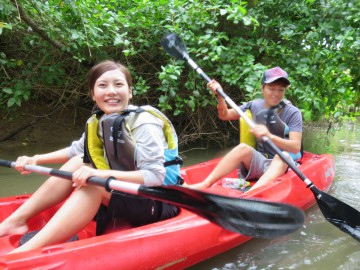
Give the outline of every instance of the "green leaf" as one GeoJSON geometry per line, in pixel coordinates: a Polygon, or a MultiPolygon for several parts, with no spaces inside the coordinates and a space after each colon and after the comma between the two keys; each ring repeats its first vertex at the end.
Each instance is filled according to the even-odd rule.
{"type": "Polygon", "coordinates": [[[13,94],[13,90],[10,88],[3,88],[2,91],[8,94],[13,94]]]}
{"type": "Polygon", "coordinates": [[[10,98],[7,102],[7,106],[8,108],[12,107],[15,103],[15,99],[14,98],[10,98]]]}
{"type": "Polygon", "coordinates": [[[220,9],[220,15],[222,16],[226,14],[227,14],[227,10],[225,9],[220,9]]]}
{"type": "Polygon", "coordinates": [[[311,121],[312,117],[312,115],[311,111],[306,111],[303,115],[305,121],[307,122],[311,121]]]}

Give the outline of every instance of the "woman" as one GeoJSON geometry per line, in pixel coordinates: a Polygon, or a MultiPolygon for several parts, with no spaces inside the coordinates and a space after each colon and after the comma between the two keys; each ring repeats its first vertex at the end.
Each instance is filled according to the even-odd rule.
{"type": "MultiPolygon", "coordinates": [[[[279,67],[275,67],[266,71],[263,76],[261,90],[264,99],[254,100],[247,104],[240,106],[241,111],[249,107],[256,123],[255,127],[250,131],[256,136],[256,149],[244,143],[241,143],[230,151],[218,164],[215,168],[203,182],[192,185],[188,185],[188,187],[198,189],[206,188],[211,186],[217,181],[235,169],[238,169],[238,173],[239,177],[247,180],[257,180],[252,189],[266,185],[279,176],[286,172],[288,167],[275,152],[264,144],[262,138],[265,136],[271,139],[274,144],[281,149],[291,162],[294,162],[301,157],[302,127],[302,118],[300,110],[289,102],[284,100],[285,93],[290,85],[287,73],[279,67]]],[[[217,95],[218,101],[217,107],[220,120],[238,120],[240,117],[235,109],[228,109],[226,102],[221,96],[217,94],[216,89],[221,88],[219,83],[214,80],[207,84],[213,94],[217,95]]]]}
{"type": "MultiPolygon", "coordinates": [[[[51,177],[16,211],[0,225],[0,237],[12,234],[25,234],[28,229],[26,221],[43,210],[68,198],[63,205],[46,225],[30,240],[11,253],[34,249],[57,243],[64,242],[83,228],[94,218],[101,206],[101,210],[97,216],[101,227],[97,232],[102,233],[107,230],[115,229],[117,224],[125,222],[133,226],[139,226],[175,216],[179,211],[176,207],[165,203],[130,195],[109,193],[104,188],[86,184],[87,179],[92,176],[96,176],[104,178],[113,177],[120,181],[125,181],[152,186],[162,184],[165,176],[164,160],[164,151],[168,146],[162,128],[164,124],[162,120],[147,112],[137,113],[131,112],[125,121],[136,143],[136,149],[128,159],[135,159],[133,171],[119,170],[112,170],[108,168],[96,169],[90,165],[84,165],[82,159],[84,152],[84,147],[92,147],[85,138],[84,133],[80,140],[75,142],[68,148],[42,155],[36,155],[32,157],[19,157],[16,163],[16,168],[23,173],[25,164],[57,163],[67,161],[60,169],[73,172],[73,182],[55,177],[51,177]],[[109,228],[109,224],[115,223],[115,227],[109,228]]],[[[98,119],[97,135],[104,144],[102,124],[112,115],[121,113],[125,110],[135,108],[128,103],[132,97],[132,80],[129,70],[121,64],[111,61],[104,61],[93,67],[88,74],[88,82],[92,98],[96,105],[101,110],[98,119]]],[[[104,159],[108,164],[107,155],[104,159]]]]}

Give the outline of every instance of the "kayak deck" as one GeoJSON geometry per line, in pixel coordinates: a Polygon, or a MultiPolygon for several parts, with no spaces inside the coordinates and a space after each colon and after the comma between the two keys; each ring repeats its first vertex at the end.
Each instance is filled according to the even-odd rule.
{"type": "MultiPolygon", "coordinates": [[[[125,229],[99,236],[95,236],[95,222],[90,222],[78,235],[79,241],[58,244],[31,251],[7,255],[7,253],[17,247],[22,235],[13,235],[0,238],[0,269],[96,269],[100,267],[108,269],[178,269],[185,268],[212,257],[252,239],[250,237],[228,231],[189,211],[181,209],[180,214],[173,218],[144,226],[125,229]]],[[[247,198],[286,203],[293,205],[305,210],[315,203],[315,198],[311,192],[295,173],[290,170],[267,186],[251,190],[245,194],[235,189],[223,188],[220,181],[205,191],[226,196],[247,198]]],[[[299,168],[319,189],[326,191],[330,188],[335,174],[333,157],[329,155],[316,155],[306,152],[299,168]]],[[[212,170],[221,158],[182,168],[181,172],[185,181],[190,184],[202,181],[212,170]]],[[[22,195],[0,199],[0,221],[2,221],[20,206],[31,195],[22,195]]],[[[60,204],[39,214],[28,222],[30,231],[41,229],[57,210],[60,204]]],[[[235,171],[225,177],[236,177],[235,171]]]]}

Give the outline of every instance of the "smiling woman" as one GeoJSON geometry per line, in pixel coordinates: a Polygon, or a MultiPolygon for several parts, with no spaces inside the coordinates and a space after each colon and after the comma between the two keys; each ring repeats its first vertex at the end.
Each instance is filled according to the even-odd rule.
{"type": "Polygon", "coordinates": [[[126,68],[120,64],[114,63],[110,61],[107,61],[102,63],[101,67],[93,68],[89,73],[88,78],[89,86],[93,101],[95,102],[97,106],[102,108],[102,111],[106,114],[117,113],[122,111],[127,108],[128,102],[132,97],[132,87],[133,87],[131,75],[127,68],[126,68]],[[118,69],[113,69],[115,64],[118,69]]]}
{"type": "MultiPolygon", "coordinates": [[[[86,131],[80,139],[72,143],[70,147],[46,154],[36,155],[32,157],[24,156],[17,158],[16,169],[25,174],[24,166],[28,164],[35,165],[43,163],[65,163],[61,169],[73,172],[72,182],[55,177],[50,177],[31,197],[26,203],[0,224],[0,237],[13,234],[23,234],[28,231],[27,220],[44,210],[67,199],[63,205],[46,225],[34,237],[12,252],[14,253],[41,247],[65,241],[84,227],[96,216],[97,220],[97,234],[102,234],[126,223],[132,226],[139,226],[176,216],[179,208],[169,204],[141,197],[108,192],[103,188],[85,184],[88,178],[95,176],[142,184],[147,186],[162,185],[169,170],[164,167],[165,158],[170,147],[175,147],[173,152],[177,155],[177,136],[169,120],[153,107],[145,106],[147,110],[129,104],[132,94],[132,80],[129,70],[119,63],[111,61],[103,61],[92,68],[88,74],[88,80],[90,92],[95,103],[94,114],[87,122],[86,131]],[[105,125],[114,119],[113,115],[122,116],[123,121],[112,125],[105,125]],[[126,149],[117,156],[113,156],[113,149],[126,149]],[[130,139],[124,138],[124,134],[130,134],[130,139]],[[118,129],[116,133],[109,133],[108,129],[112,131],[118,129]],[[168,134],[164,134],[163,129],[169,130],[168,134]],[[83,162],[88,163],[85,167],[83,162]]],[[[171,176],[176,179],[180,174],[179,164],[171,163],[171,176]]]]}

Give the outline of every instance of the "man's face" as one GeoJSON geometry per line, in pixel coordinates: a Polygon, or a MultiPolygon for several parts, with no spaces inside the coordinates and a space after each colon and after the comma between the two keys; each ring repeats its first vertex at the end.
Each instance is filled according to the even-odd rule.
{"type": "Polygon", "coordinates": [[[277,106],[281,101],[284,97],[287,86],[282,82],[280,81],[275,81],[275,82],[267,84],[262,85],[262,92],[265,103],[265,106],[269,108],[270,107],[277,106]]]}

